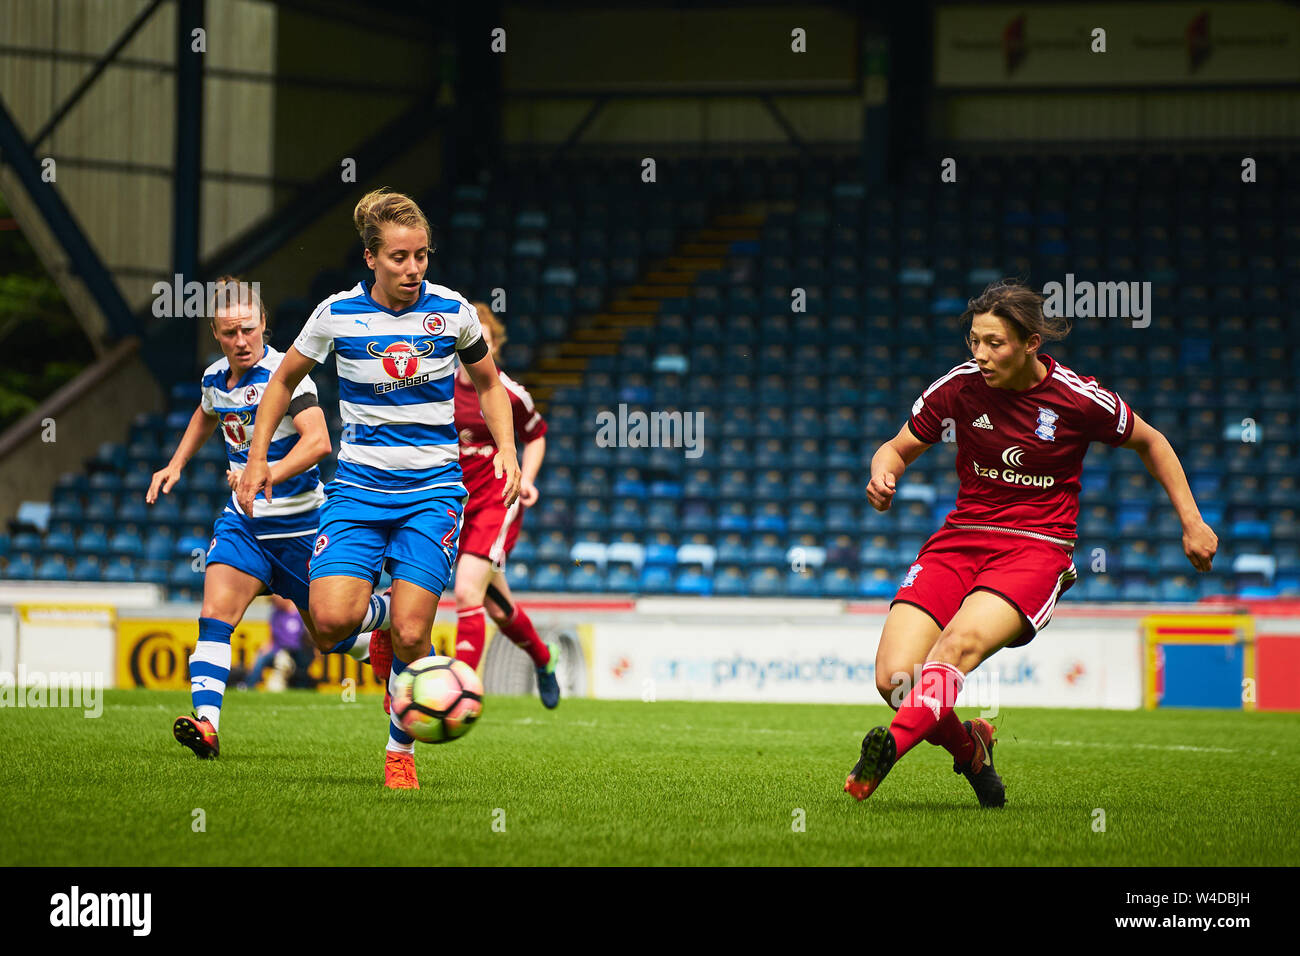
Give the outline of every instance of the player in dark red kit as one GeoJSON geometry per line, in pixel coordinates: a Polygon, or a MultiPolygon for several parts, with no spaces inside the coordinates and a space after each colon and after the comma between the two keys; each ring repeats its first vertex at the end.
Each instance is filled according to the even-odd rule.
{"type": "Polygon", "coordinates": [[[860,801],[872,794],[897,760],[922,740],[946,748],[975,790],[982,807],[1003,807],[1006,790],[992,763],[993,727],[983,718],[960,722],[953,709],[966,676],[1001,647],[1026,645],[1050,620],[1056,601],[1077,577],[1072,561],[1083,458],[1091,441],[1134,449],[1168,495],[1182,523],[1184,552],[1197,571],[1208,571],[1217,549],[1217,536],[1202,519],[1177,456],[1164,436],[1133,413],[1120,396],[1038,352],[1044,340],[1064,338],[1070,328],[1064,319],[1043,316],[1043,297],[1024,285],[1007,281],[991,284],[964,312],[973,359],[948,371],[916,399],[909,422],[874,454],[867,497],[878,511],[888,510],[904,469],[941,437],[947,420],[955,425],[960,486],[955,508],[921,550],[891,604],[876,657],[876,689],[897,712],[890,726],[873,728],[863,740],[860,758],[843,787],[860,801]]]}
{"type": "MultiPolygon", "coordinates": [[[[460,463],[469,497],[465,509],[455,581],[457,609],[456,657],[477,669],[486,641],[485,611],[509,639],[528,654],[536,669],[539,694],[546,708],[558,707],[560,692],[555,673],[558,655],[556,646],[543,643],[530,619],[511,594],[505,575],[505,560],[518,538],[523,512],[539,500],[535,480],[544,456],[547,425],[525,389],[500,371],[500,379],[511,402],[515,430],[522,443],[520,499],[507,509],[501,499],[501,480],[495,476],[492,462],[497,450],[482,414],[474,387],[463,371],[457,371],[455,387],[455,421],[460,440],[460,463]]],[[[474,303],[487,345],[495,360],[506,340],[505,327],[484,303],[474,303]]]]}

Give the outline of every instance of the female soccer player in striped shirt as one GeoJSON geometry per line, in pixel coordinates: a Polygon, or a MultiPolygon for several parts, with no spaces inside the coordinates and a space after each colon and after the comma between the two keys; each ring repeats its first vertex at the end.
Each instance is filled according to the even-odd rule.
{"type": "Polygon", "coordinates": [[[891,604],[876,658],[877,689],[897,712],[891,724],[871,729],[843,789],[862,801],[874,791],[898,759],[922,740],[948,749],[985,808],[1005,805],[1005,788],[992,763],[993,727],[983,718],[960,722],[953,709],[966,675],[1001,647],[1026,645],[1049,621],[1057,599],[1077,578],[1072,560],[1083,457],[1091,441],[1133,449],[1166,491],[1182,523],[1184,552],[1196,570],[1209,571],[1218,537],[1202,519],[1177,456],[1164,436],[1133,413],[1121,397],[1038,351],[1045,340],[1064,338],[1069,323],[1043,315],[1043,298],[1027,286],[1005,281],[990,285],[966,310],[972,359],[948,371],[918,398],[906,425],[874,454],[866,497],[878,511],[888,510],[904,470],[942,436],[946,421],[956,426],[959,491],[955,509],[920,551],[891,604]]]}
{"type": "MultiPolygon", "coordinates": [[[[418,205],[405,195],[379,190],[364,195],[353,214],[374,279],[327,298],[316,308],[270,382],[262,403],[274,416],[285,407],[294,388],[316,363],[336,352],[343,431],[335,479],[329,484],[311,564],[310,606],[318,630],[331,636],[351,633],[365,613],[371,589],[386,563],[393,579],[391,614],[392,667],[388,685],[408,664],[429,654],[432,622],[454,560],[465,497],[454,418],[454,358],[457,354],[478,393],[484,417],[498,449],[492,467],[504,479],[499,492],[506,508],[518,498],[520,479],[509,401],[483,338],[476,312],[459,293],[424,280],[431,244],[429,225],[418,205]]],[[[385,785],[394,788],[417,788],[412,739],[392,719],[385,759],[385,785]]],[[[268,501],[273,496],[265,461],[270,434],[260,417],[238,492],[241,502],[264,488],[268,501]]],[[[372,668],[382,677],[379,651],[385,635],[381,630],[371,640],[372,668]]]]}
{"type": "Polygon", "coordinates": [[[267,590],[292,600],[302,614],[305,626],[323,653],[345,653],[357,660],[368,660],[371,629],[385,626],[388,599],[370,595],[364,621],[342,638],[324,640],[309,614],[308,565],[324,496],[316,464],[330,452],[330,441],[313,382],[306,376],[294,385],[292,399],[274,413],[261,413],[266,386],[284,356],[264,343],[267,317],[257,289],[230,275],[216,281],[208,311],[212,333],[225,356],[205,369],[201,384],[201,400],[169,464],[154,474],[145,499],[151,505],[173,489],[187,463],[220,424],[229,462],[227,477],[231,487],[245,463],[255,422],[263,425],[271,439],[268,451],[281,494],[276,500],[257,498],[237,507],[233,494],[216,521],[206,560],[197,646],[189,662],[194,716],[179,716],[173,723],[173,736],[203,760],[220,755],[218,731],[226,684],[232,664],[231,635],[255,597],[267,590]]]}

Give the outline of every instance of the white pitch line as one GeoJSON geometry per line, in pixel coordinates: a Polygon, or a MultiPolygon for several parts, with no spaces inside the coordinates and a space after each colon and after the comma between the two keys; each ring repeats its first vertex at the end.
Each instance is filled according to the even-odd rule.
{"type": "Polygon", "coordinates": [[[1177,752],[1222,753],[1247,753],[1277,755],[1277,751],[1245,750],[1228,748],[1185,745],[1161,745],[1138,743],[1110,743],[1104,742],[1059,740],[1041,741],[1019,738],[1012,738],[1012,743],[1042,746],[1072,746],[1111,749],[1132,749],[1177,752]]]}

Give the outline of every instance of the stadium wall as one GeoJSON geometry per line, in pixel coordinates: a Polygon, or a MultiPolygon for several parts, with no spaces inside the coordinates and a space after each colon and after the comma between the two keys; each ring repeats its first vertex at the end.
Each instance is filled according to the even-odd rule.
{"type": "MultiPolygon", "coordinates": [[[[163,3],[44,142],[35,145],[37,160],[53,159],[57,188],[134,310],[152,302],[152,283],[170,275],[175,96],[176,5],[163,3]]],[[[206,29],[201,255],[207,255],[272,210],[271,159],[276,6],[247,0],[206,4],[206,29]]],[[[141,10],[138,0],[62,0],[58,3],[0,4],[0,84],[8,108],[30,140],[141,10]]],[[[33,238],[49,270],[96,340],[104,337],[104,324],[56,247],[33,238]]],[[[27,235],[42,236],[29,205],[14,201],[14,212],[27,235]]],[[[8,197],[16,191],[17,179],[8,174],[2,184],[8,197]]]]}
{"type": "Polygon", "coordinates": [[[789,134],[758,94],[770,94],[770,103],[803,142],[854,143],[862,141],[864,106],[885,102],[885,78],[864,60],[863,25],[856,15],[843,9],[769,6],[704,10],[678,9],[670,17],[657,10],[577,10],[558,18],[548,11],[508,6],[504,18],[508,56],[503,58],[503,137],[509,146],[564,144],[595,108],[579,139],[584,145],[660,143],[683,147],[727,143],[788,144],[789,134]],[[793,51],[793,30],[802,30],[806,53],[793,51]]]}
{"type": "Polygon", "coordinates": [[[0,437],[0,523],[12,518],[23,500],[48,501],[59,476],[68,472],[79,472],[102,442],[126,440],[132,419],[140,413],[164,410],[165,400],[159,386],[138,354],[139,341],[129,338],[116,346],[0,437]]]}
{"type": "MultiPolygon", "coordinates": [[[[549,598],[538,594],[525,601],[540,633],[563,644],[561,682],[567,695],[614,699],[878,704],[873,659],[888,606],[826,600],[549,598]]],[[[198,605],[161,603],[161,594],[150,586],[64,585],[0,582],[0,675],[46,670],[101,673],[105,686],[184,690],[188,686],[184,663],[196,640],[198,605]]],[[[1050,627],[1027,647],[1003,650],[969,677],[958,704],[993,714],[1006,707],[1141,709],[1151,676],[1144,636],[1145,625],[1191,613],[1208,622],[1232,608],[1081,604],[1059,608],[1050,627]]],[[[1237,687],[1231,674],[1225,679],[1246,709],[1300,710],[1300,606],[1258,604],[1242,618],[1252,639],[1250,687],[1237,687]]],[[[488,693],[531,693],[532,669],[525,655],[510,642],[491,639],[482,666],[488,693]]],[[[312,671],[326,693],[378,693],[381,689],[366,667],[333,658],[317,660],[312,671]]],[[[248,666],[267,637],[267,604],[256,601],[232,644],[236,665],[248,666]]],[[[1180,679],[1179,699],[1194,701],[1187,706],[1214,706],[1215,689],[1199,704],[1199,682],[1224,675],[1204,668],[1180,679]]],[[[456,628],[454,602],[443,600],[435,626],[435,649],[447,652],[456,628]]]]}
{"type": "Polygon", "coordinates": [[[935,137],[946,140],[1164,142],[1232,139],[1242,141],[1294,138],[1300,127],[1300,100],[1293,91],[1300,78],[1300,10],[1283,2],[1243,2],[987,5],[954,4],[938,7],[934,20],[935,137]]]}

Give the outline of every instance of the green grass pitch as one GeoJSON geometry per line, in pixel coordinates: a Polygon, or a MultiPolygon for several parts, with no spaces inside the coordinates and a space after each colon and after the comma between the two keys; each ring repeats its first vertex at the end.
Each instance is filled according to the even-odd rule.
{"type": "Polygon", "coordinates": [[[889,716],[883,705],[858,706],[568,700],[549,713],[533,698],[490,697],[481,723],[463,740],[444,746],[416,745],[420,791],[390,792],[381,787],[385,720],[374,696],[350,704],[312,692],[227,693],[220,760],[201,763],[170,737],[171,720],[189,708],[186,693],[111,690],[98,720],[69,709],[6,709],[0,713],[0,864],[9,865],[1067,865],[1295,865],[1300,862],[1296,780],[1300,778],[1300,715],[1191,711],[1133,712],[1015,709],[1000,715],[996,763],[1007,784],[1008,807],[984,812],[946,754],[924,743],[905,757],[874,796],[860,805],[840,790],[865,730],[889,716]]]}

